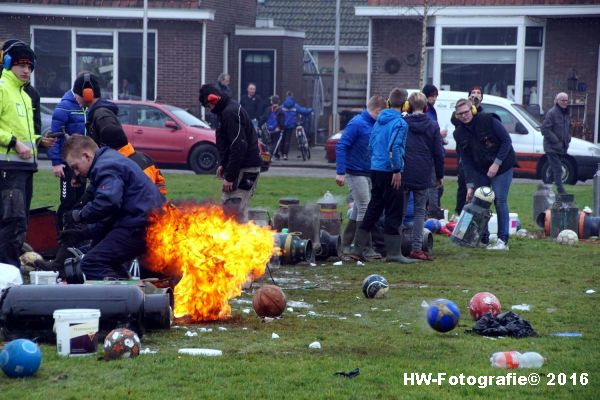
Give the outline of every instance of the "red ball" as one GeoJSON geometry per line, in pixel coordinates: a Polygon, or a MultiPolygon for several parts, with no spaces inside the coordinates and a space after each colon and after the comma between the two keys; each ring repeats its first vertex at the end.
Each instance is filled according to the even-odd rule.
{"type": "Polygon", "coordinates": [[[261,317],[271,317],[271,318],[280,316],[283,312],[286,306],[286,297],[282,290],[278,286],[272,285],[265,285],[256,291],[253,298],[253,307],[257,315],[261,317]]]}
{"type": "Polygon", "coordinates": [[[122,358],[133,358],[139,355],[141,347],[141,343],[139,337],[135,332],[125,328],[119,328],[111,331],[106,337],[104,343],[104,360],[114,360],[122,358]]]}
{"type": "Polygon", "coordinates": [[[495,295],[491,293],[487,292],[479,292],[473,296],[470,300],[468,304],[468,308],[472,318],[476,321],[486,314],[491,313],[494,318],[501,312],[501,306],[499,301],[495,295]]]}

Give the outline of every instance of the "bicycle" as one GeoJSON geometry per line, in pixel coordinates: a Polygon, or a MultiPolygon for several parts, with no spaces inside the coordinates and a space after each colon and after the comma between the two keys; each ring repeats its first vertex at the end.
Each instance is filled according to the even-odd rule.
{"type": "Polygon", "coordinates": [[[311,156],[309,143],[306,134],[305,130],[302,124],[303,120],[300,116],[297,122],[297,125],[295,131],[298,147],[298,153],[297,158],[302,157],[303,161],[310,160],[311,156]]]}

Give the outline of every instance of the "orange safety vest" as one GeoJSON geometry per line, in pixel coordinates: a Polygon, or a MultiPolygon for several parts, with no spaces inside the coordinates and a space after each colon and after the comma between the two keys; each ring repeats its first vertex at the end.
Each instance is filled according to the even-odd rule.
{"type": "Polygon", "coordinates": [[[132,145],[129,142],[128,144],[118,149],[118,152],[134,161],[144,172],[149,178],[158,188],[162,195],[166,197],[167,191],[166,182],[160,171],[155,165],[152,159],[144,153],[136,151],[132,145]]]}

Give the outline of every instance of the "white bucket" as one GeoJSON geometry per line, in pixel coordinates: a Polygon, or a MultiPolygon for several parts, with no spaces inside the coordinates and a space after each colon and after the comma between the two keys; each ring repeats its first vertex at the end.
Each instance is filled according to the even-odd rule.
{"type": "Polygon", "coordinates": [[[33,285],[57,285],[58,272],[50,271],[30,271],[30,283],[33,285]]]}
{"type": "Polygon", "coordinates": [[[497,234],[498,231],[497,216],[495,213],[493,213],[488,223],[488,230],[490,234],[497,234]]]}
{"type": "Polygon", "coordinates": [[[520,221],[519,217],[517,213],[509,213],[509,235],[513,235],[516,234],[517,230],[519,229],[520,221]]]}
{"type": "Polygon", "coordinates": [[[56,333],[57,352],[61,355],[87,355],[96,354],[97,348],[100,310],[96,309],[62,309],[54,311],[53,315],[55,322],[54,328],[56,333]]]}

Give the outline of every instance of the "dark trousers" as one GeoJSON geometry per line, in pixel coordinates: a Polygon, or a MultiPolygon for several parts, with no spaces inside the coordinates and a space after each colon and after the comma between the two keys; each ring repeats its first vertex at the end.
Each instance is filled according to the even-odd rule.
{"type": "Polygon", "coordinates": [[[286,156],[288,155],[291,141],[291,137],[295,129],[296,128],[287,128],[284,130],[283,137],[283,141],[281,151],[282,155],[286,156]]]}
{"type": "Polygon", "coordinates": [[[458,177],[457,183],[456,206],[455,211],[457,215],[460,215],[465,204],[466,200],[467,191],[465,175],[464,170],[461,166],[460,161],[459,161],[457,173],[457,179],[458,177]]]}
{"type": "Polygon", "coordinates": [[[562,174],[563,172],[561,163],[562,155],[558,153],[548,153],[547,151],[546,155],[548,159],[552,174],[554,182],[557,188],[558,193],[565,193],[565,191],[562,180],[562,174]]]}
{"type": "Polygon", "coordinates": [[[1,198],[0,205],[0,262],[20,268],[20,259],[21,251],[27,232],[27,223],[31,202],[33,186],[33,171],[0,170],[0,194],[1,198]]]}
{"type": "Polygon", "coordinates": [[[65,212],[72,210],[84,193],[86,189],[84,184],[78,187],[71,186],[71,179],[75,176],[73,171],[70,167],[66,166],[64,168],[64,177],[60,179],[60,204],[57,211],[58,222],[58,226],[61,231],[63,228],[63,216],[65,212]]]}
{"type": "Polygon", "coordinates": [[[87,253],[81,261],[81,268],[87,279],[90,280],[117,279],[127,277],[127,272],[123,266],[123,264],[131,261],[144,253],[146,249],[145,238],[145,229],[141,228],[134,229],[130,228],[119,227],[114,228],[87,253]]]}
{"type": "Polygon", "coordinates": [[[399,235],[399,229],[403,219],[404,201],[404,194],[402,189],[393,189],[391,185],[392,176],[392,172],[371,171],[371,180],[372,184],[371,197],[369,204],[360,228],[370,232],[378,221],[381,215],[385,212],[384,221],[384,233],[391,235],[399,235]]]}

